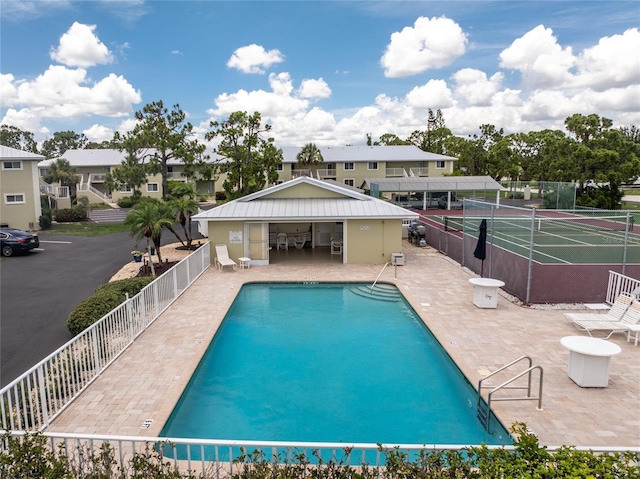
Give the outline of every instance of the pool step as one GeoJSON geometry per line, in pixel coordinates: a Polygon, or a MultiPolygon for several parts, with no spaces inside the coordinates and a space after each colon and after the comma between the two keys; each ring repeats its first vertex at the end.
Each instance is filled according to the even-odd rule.
{"type": "Polygon", "coordinates": [[[350,288],[353,293],[363,297],[383,301],[397,302],[401,300],[402,296],[396,287],[389,285],[377,284],[372,288],[368,285],[364,285],[354,286],[350,288]]]}
{"type": "Polygon", "coordinates": [[[481,424],[484,428],[486,430],[488,430],[487,424],[488,420],[488,417],[486,405],[480,404],[478,406],[477,413],[477,417],[481,424]]]}

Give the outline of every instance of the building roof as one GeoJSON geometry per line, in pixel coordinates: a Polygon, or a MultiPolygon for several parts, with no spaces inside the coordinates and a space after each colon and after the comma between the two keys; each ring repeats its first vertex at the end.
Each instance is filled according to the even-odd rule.
{"type": "Polygon", "coordinates": [[[25,160],[40,161],[46,158],[45,156],[33,153],[2,145],[0,145],[0,159],[6,159],[25,160]]]}
{"type": "Polygon", "coordinates": [[[288,181],[232,201],[193,216],[193,219],[203,221],[226,221],[230,220],[261,221],[340,221],[346,219],[378,218],[399,219],[416,219],[418,215],[406,209],[341,186],[305,176],[288,181]],[[339,195],[334,197],[294,198],[274,198],[269,196],[275,193],[288,189],[301,184],[307,184],[339,195]]]}
{"type": "MultiPolygon", "coordinates": [[[[356,146],[334,147],[318,147],[321,153],[325,163],[363,162],[367,161],[386,162],[407,162],[458,161],[455,157],[447,156],[423,151],[414,145],[400,145],[398,146],[356,146]]],[[[297,163],[297,156],[303,148],[299,147],[283,147],[283,163],[297,163]]]]}
{"type": "Polygon", "coordinates": [[[503,189],[502,185],[489,176],[451,176],[449,177],[414,177],[392,178],[369,178],[365,179],[365,185],[370,190],[375,183],[379,192],[404,192],[455,191],[499,191],[503,189]]]}
{"type": "MultiPolygon", "coordinates": [[[[60,158],[66,159],[71,166],[78,167],[120,166],[126,157],[126,152],[115,149],[71,149],[66,151],[60,158]]],[[[204,152],[210,156],[210,161],[216,161],[223,158],[215,153],[210,148],[204,152]]],[[[38,164],[42,167],[48,166],[56,161],[56,159],[47,159],[38,164]]],[[[171,159],[166,163],[169,165],[181,165],[182,161],[175,159],[171,159]]],[[[148,149],[146,153],[152,155],[155,149],[148,149]]]]}

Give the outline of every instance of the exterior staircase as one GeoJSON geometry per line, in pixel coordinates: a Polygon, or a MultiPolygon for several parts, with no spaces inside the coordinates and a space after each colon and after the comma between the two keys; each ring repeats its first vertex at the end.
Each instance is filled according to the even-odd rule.
{"type": "Polygon", "coordinates": [[[93,210],[89,212],[89,218],[91,222],[98,223],[123,223],[125,218],[127,214],[130,210],[130,208],[114,208],[110,209],[98,210],[93,210]]]}

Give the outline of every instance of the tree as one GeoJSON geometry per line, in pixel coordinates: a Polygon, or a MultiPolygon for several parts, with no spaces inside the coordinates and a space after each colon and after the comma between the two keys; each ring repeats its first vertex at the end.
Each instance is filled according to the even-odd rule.
{"type": "Polygon", "coordinates": [[[151,169],[148,163],[144,163],[138,156],[139,148],[138,138],[134,136],[128,136],[121,138],[117,133],[113,140],[118,144],[121,151],[126,151],[125,158],[119,167],[111,171],[107,172],[105,179],[105,186],[110,191],[119,189],[123,186],[129,186],[132,190],[132,197],[134,202],[140,199],[142,194],[139,188],[149,180],[147,176],[151,169]]]}
{"type": "Polygon", "coordinates": [[[2,145],[28,152],[34,153],[38,153],[37,149],[37,145],[34,139],[34,134],[31,132],[24,131],[14,126],[4,124],[0,126],[0,145],[2,145]]]}
{"type": "Polygon", "coordinates": [[[307,143],[301,150],[296,157],[298,164],[310,170],[311,165],[323,162],[324,160],[320,151],[316,145],[312,143],[307,143]]]}
{"type": "Polygon", "coordinates": [[[60,132],[55,132],[52,138],[50,138],[44,141],[40,153],[48,158],[56,158],[62,156],[67,150],[74,149],[83,149],[87,143],[88,140],[84,134],[78,134],[72,131],[64,131],[60,132]]]}
{"type": "Polygon", "coordinates": [[[409,143],[413,144],[424,151],[440,154],[446,154],[445,141],[453,135],[450,130],[446,127],[444,117],[440,109],[434,114],[432,109],[428,108],[428,112],[427,129],[423,131],[417,130],[412,133],[407,140],[409,143]]]}
{"type": "Polygon", "coordinates": [[[261,190],[267,182],[272,183],[278,179],[278,167],[282,161],[282,151],[275,147],[273,138],[263,139],[261,134],[270,132],[271,124],[261,125],[261,116],[259,112],[254,112],[251,116],[244,112],[238,111],[231,114],[227,121],[220,123],[216,121],[210,122],[211,130],[204,137],[210,141],[217,137],[222,139],[216,151],[229,161],[217,166],[228,174],[222,185],[229,199],[234,199],[261,190]]]}
{"type": "MultiPolygon", "coordinates": [[[[147,199],[139,202],[127,215],[125,219],[124,224],[129,227],[130,234],[135,237],[138,242],[145,237],[147,251],[150,252],[152,247],[152,241],[155,248],[160,263],[162,261],[160,250],[162,228],[167,227],[171,231],[175,220],[170,208],[163,202],[151,199],[147,199]]],[[[149,265],[151,270],[152,276],[155,276],[155,270],[151,256],[149,253],[149,265]]]]}
{"type": "Polygon", "coordinates": [[[59,158],[49,166],[49,172],[43,177],[44,181],[50,184],[53,183],[58,183],[62,186],[70,187],[70,196],[74,196],[75,194],[74,188],[80,180],[78,176],[74,173],[76,172],[75,168],[71,166],[68,160],[61,158],[59,158]]]}
{"type": "Polygon", "coordinates": [[[174,210],[174,214],[177,215],[178,221],[182,227],[185,235],[187,249],[190,250],[193,241],[192,228],[192,215],[198,212],[199,205],[195,200],[196,192],[195,188],[190,184],[181,182],[172,187],[171,192],[171,199],[170,204],[174,210]]]}
{"type": "Polygon", "coordinates": [[[208,168],[204,154],[206,147],[194,138],[193,125],[186,121],[186,114],[180,108],[178,104],[174,105],[172,112],[165,108],[162,101],[156,101],[146,105],[135,114],[138,123],[134,128],[124,139],[124,144],[121,143],[121,149],[126,149],[131,155],[135,149],[135,155],[141,165],[148,162],[147,172],[151,174],[161,173],[162,179],[162,196],[164,200],[169,200],[168,171],[168,161],[174,159],[179,160],[188,168],[201,165],[204,169],[208,168]]]}

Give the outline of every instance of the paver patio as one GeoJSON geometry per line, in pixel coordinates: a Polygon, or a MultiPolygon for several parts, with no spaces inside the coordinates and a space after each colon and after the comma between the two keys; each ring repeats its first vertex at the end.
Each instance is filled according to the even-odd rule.
{"type": "MultiPolygon", "coordinates": [[[[569,352],[560,345],[561,336],[584,334],[565,321],[561,310],[544,310],[521,307],[500,296],[497,309],[479,309],[472,304],[473,288],[468,282],[470,272],[430,248],[421,248],[404,243],[405,265],[386,268],[379,280],[396,285],[474,386],[482,376],[523,355],[529,356],[544,369],[543,411],[536,410],[537,401],[493,402],[493,410],[507,427],[516,421],[525,422],[538,437],[542,445],[560,445],[626,447],[640,445],[640,346],[634,347],[622,334],[615,334],[609,339],[622,347],[622,353],[612,359],[609,386],[605,388],[580,388],[567,377],[567,365],[569,352]]],[[[212,266],[69,407],[47,429],[54,432],[128,435],[155,437],[159,434],[235,296],[244,283],[258,281],[309,281],[332,282],[358,281],[371,283],[380,273],[381,267],[370,265],[345,265],[327,260],[323,263],[303,264],[285,260],[276,264],[242,270],[221,272],[212,266]],[[142,428],[143,421],[153,419],[149,428],[142,428]]],[[[493,384],[506,380],[509,376],[500,376],[493,384]]],[[[521,369],[513,369],[513,376],[521,369]]]]}

